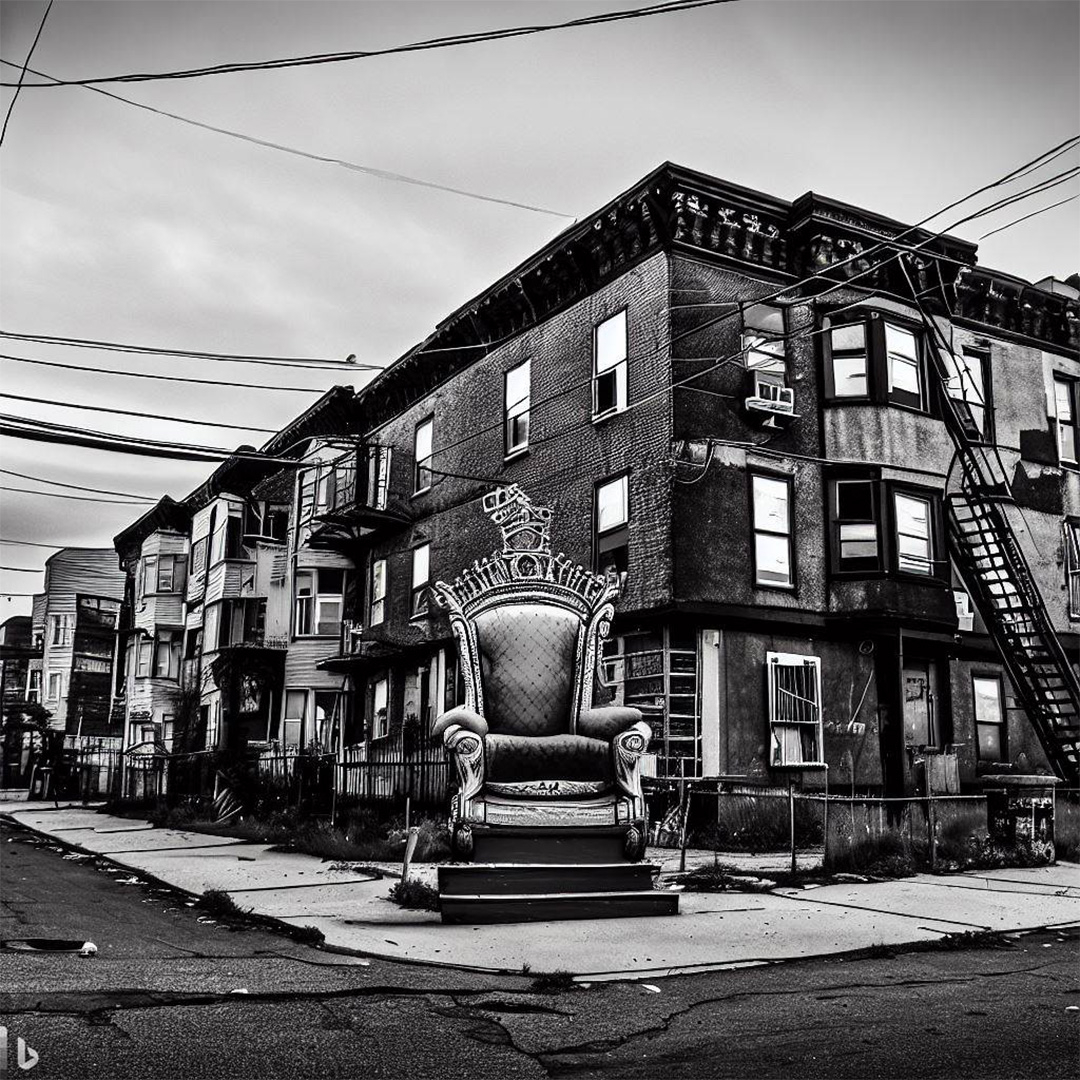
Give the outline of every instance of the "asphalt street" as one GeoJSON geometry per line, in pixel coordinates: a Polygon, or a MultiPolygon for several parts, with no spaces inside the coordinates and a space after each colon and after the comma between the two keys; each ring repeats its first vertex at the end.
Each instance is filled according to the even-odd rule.
{"type": "Polygon", "coordinates": [[[8,1030],[9,1074],[66,1080],[85,1077],[145,1078],[468,1077],[907,1077],[1077,1077],[1080,1073],[1080,939],[1075,930],[1042,932],[967,948],[790,963],[658,980],[578,986],[552,994],[533,989],[534,973],[498,976],[349,956],[309,947],[264,929],[226,927],[175,893],[140,882],[124,871],[6,826],[0,830],[0,938],[88,939],[99,947],[96,957],[0,950],[0,1013],[8,1030]],[[33,1071],[19,1072],[16,1057],[18,1038],[39,1055],[33,1071]]]}

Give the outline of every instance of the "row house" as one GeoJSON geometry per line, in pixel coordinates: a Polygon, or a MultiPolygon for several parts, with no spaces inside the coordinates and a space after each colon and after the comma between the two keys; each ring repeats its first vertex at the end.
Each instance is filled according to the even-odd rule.
{"type": "Polygon", "coordinates": [[[7,788],[21,787],[26,778],[33,741],[20,722],[26,703],[40,703],[42,644],[34,640],[31,616],[12,616],[0,623],[0,715],[2,771],[0,786],[7,788]],[[32,664],[36,675],[30,677],[32,664]]]}
{"type": "Polygon", "coordinates": [[[976,246],[809,193],[792,203],[668,163],[565,233],[458,311],[357,395],[354,415],[363,440],[324,472],[300,511],[308,548],[347,553],[354,564],[340,649],[320,667],[347,677],[355,709],[348,731],[369,759],[423,748],[434,716],[463,698],[448,623],[431,605],[428,586],[491,552],[499,539],[478,505],[485,491],[511,482],[551,509],[554,547],[619,581],[620,597],[598,696],[641,707],[653,727],[656,774],[777,781],[793,775],[897,795],[915,790],[926,757],[946,752],[960,784],[1001,770],[1056,771],[1076,782],[1080,589],[1078,278],[1031,283],[977,265],[976,246]]]}

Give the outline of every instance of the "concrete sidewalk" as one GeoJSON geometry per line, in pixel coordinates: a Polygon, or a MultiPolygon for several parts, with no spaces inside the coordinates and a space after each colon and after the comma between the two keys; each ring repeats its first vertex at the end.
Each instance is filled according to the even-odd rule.
{"type": "MultiPolygon", "coordinates": [[[[1,811],[9,820],[84,853],[104,856],[137,877],[152,878],[196,895],[215,889],[227,891],[242,908],[298,926],[316,926],[330,946],[374,956],[472,969],[515,972],[568,970],[587,980],[644,977],[831,955],[875,946],[910,944],[974,930],[1015,931],[1080,922],[1080,867],[1074,864],[949,876],[923,876],[881,883],[855,883],[757,893],[682,894],[679,917],[444,927],[437,914],[400,909],[386,897],[401,867],[331,864],[313,856],[269,851],[268,845],[151,825],[97,813],[88,808],[5,802],[1,811]]],[[[780,869],[788,857],[775,855],[770,862],[746,857],[746,871],[780,869]]],[[[677,865],[678,852],[649,852],[664,858],[662,882],[677,865]]],[[[434,866],[417,866],[417,876],[434,881],[434,866]]],[[[714,859],[710,851],[687,863],[714,859]]]]}

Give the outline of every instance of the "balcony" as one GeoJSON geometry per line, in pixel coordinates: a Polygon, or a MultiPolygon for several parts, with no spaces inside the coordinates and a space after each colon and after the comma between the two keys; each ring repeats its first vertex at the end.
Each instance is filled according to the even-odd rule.
{"type": "Polygon", "coordinates": [[[408,522],[409,517],[400,499],[396,497],[391,485],[392,447],[376,445],[366,445],[359,448],[356,454],[320,466],[315,488],[318,493],[308,544],[313,547],[348,548],[363,539],[395,530],[408,522]]]}

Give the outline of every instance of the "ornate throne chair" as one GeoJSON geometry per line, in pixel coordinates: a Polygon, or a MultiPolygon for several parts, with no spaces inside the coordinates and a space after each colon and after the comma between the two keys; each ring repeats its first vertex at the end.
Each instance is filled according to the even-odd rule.
{"type": "Polygon", "coordinates": [[[435,725],[457,770],[459,787],[450,811],[455,856],[472,859],[475,840],[486,832],[519,828],[531,832],[558,827],[621,833],[622,856],[635,863],[643,856],[646,836],[639,762],[652,734],[638,710],[619,706],[591,707],[600,644],[610,628],[617,586],[550,550],[550,509],[536,506],[515,484],[486,495],[483,510],[502,528],[503,550],[465,570],[452,584],[435,583],[436,602],[448,612],[458,642],[467,703],[441,715],[435,725]]]}

